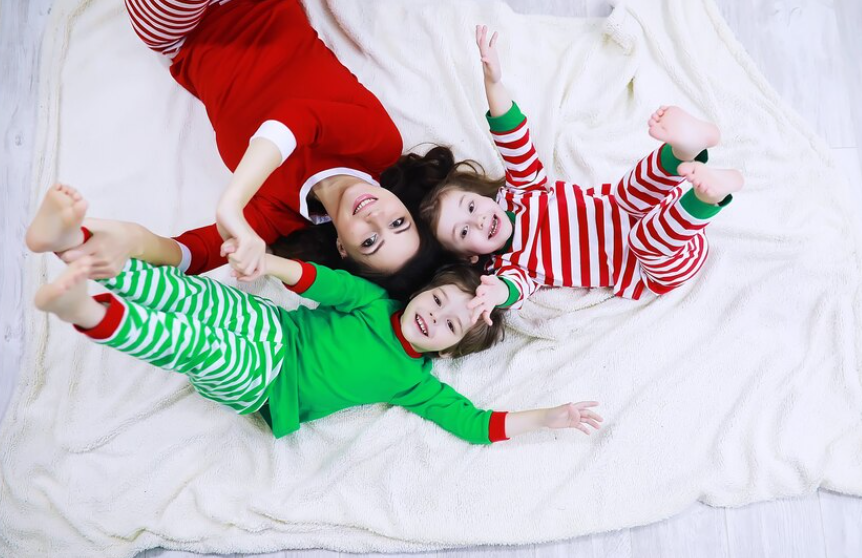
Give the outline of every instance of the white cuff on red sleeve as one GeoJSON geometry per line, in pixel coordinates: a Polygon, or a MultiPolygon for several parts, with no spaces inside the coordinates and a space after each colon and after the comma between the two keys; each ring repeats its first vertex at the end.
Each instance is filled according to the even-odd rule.
{"type": "Polygon", "coordinates": [[[258,129],[250,139],[250,142],[256,138],[264,138],[274,143],[281,153],[281,164],[290,156],[297,146],[296,138],[292,132],[287,126],[280,122],[275,120],[266,120],[258,129]]]}

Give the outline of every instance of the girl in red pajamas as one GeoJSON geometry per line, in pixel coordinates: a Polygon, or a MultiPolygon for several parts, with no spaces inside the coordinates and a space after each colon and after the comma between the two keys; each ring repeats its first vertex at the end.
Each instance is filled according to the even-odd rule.
{"type": "Polygon", "coordinates": [[[490,322],[489,312],[496,307],[517,307],[541,286],[612,287],[615,295],[636,300],[646,291],[663,295],[693,277],[701,268],[709,251],[703,229],[743,185],[741,174],[734,170],[716,170],[705,167],[706,149],[719,142],[719,130],[712,124],[698,120],[677,107],[661,107],[649,120],[650,135],[666,143],[642,160],[613,189],[609,183],[600,189],[585,189],[562,181],[550,182],[533,146],[526,119],[501,82],[501,70],[495,47],[496,35],[488,42],[486,27],[477,27],[477,41],[483,62],[491,133],[506,166],[505,181],[488,182],[470,171],[456,171],[426,198],[421,212],[445,249],[476,262],[480,256],[489,256],[488,272],[470,305],[477,320],[480,315],[490,322]],[[488,185],[498,190],[496,200],[486,195],[488,185]]]}
{"type": "Polygon", "coordinates": [[[217,206],[215,225],[187,231],[174,239],[159,237],[139,228],[132,234],[99,234],[100,223],[88,223],[95,235],[85,246],[63,257],[68,262],[87,254],[95,259],[95,276],[108,276],[143,244],[151,248],[150,259],[178,266],[188,274],[199,274],[226,263],[225,239],[236,239],[234,259],[239,277],[249,280],[258,277],[265,247],[299,229],[330,221],[338,236],[327,249],[338,252],[350,269],[364,275],[390,276],[403,268],[421,282],[431,271],[434,242],[427,242],[402,199],[418,194],[387,191],[377,183],[383,171],[398,161],[403,147],[400,134],[379,100],[344,67],[318,37],[298,0],[125,0],[132,26],[148,47],[173,59],[170,70],[177,82],[202,101],[213,126],[220,155],[234,173],[217,206]]]}

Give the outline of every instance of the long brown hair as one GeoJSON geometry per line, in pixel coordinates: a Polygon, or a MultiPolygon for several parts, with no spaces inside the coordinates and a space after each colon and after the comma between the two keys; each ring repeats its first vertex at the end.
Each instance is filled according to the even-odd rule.
{"type": "Polygon", "coordinates": [[[409,153],[402,155],[396,163],[381,174],[380,184],[399,198],[414,218],[420,240],[419,250],[396,273],[386,275],[347,257],[343,259],[336,248],[337,231],[332,223],[326,223],[299,230],[281,238],[272,245],[273,252],[278,256],[315,262],[334,269],[343,269],[374,282],[386,289],[391,297],[400,300],[405,300],[418,288],[429,281],[437,269],[451,261],[451,257],[446,254],[425,223],[419,218],[422,201],[439,183],[447,177],[456,164],[451,149],[441,146],[436,146],[423,155],[409,153]]]}

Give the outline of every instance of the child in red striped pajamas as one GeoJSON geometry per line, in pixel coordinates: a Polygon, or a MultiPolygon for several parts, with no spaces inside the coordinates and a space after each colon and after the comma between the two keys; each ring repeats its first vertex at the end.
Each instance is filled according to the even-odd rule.
{"type": "Polygon", "coordinates": [[[612,287],[616,296],[638,300],[646,290],[661,296],[692,278],[702,267],[709,249],[703,229],[744,184],[739,171],[708,169],[706,149],[718,143],[720,135],[716,125],[699,120],[677,107],[660,107],[649,120],[649,134],[665,144],[641,160],[613,188],[609,183],[598,189],[586,189],[561,181],[550,181],[532,143],[527,121],[501,81],[501,69],[495,46],[497,34],[487,41],[487,27],[478,25],[476,38],[483,64],[491,133],[506,166],[505,181],[492,181],[477,175],[474,169],[455,171],[426,198],[421,213],[447,251],[475,262],[482,256],[489,256],[488,271],[471,304],[474,319],[490,320],[490,311],[496,307],[518,307],[541,286],[612,287]]]}

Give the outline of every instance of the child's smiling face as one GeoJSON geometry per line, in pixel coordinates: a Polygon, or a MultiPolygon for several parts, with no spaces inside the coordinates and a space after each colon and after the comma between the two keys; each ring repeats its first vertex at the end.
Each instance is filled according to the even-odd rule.
{"type": "Polygon", "coordinates": [[[403,336],[417,352],[423,353],[432,352],[442,352],[444,357],[447,350],[461,341],[472,326],[470,312],[467,308],[467,303],[473,298],[473,294],[464,292],[454,284],[447,284],[423,291],[410,300],[401,316],[401,327],[403,336]]]}
{"type": "Polygon", "coordinates": [[[468,191],[455,189],[445,192],[440,199],[440,215],[434,230],[435,236],[445,248],[453,253],[467,258],[494,253],[504,247],[513,231],[512,224],[504,210],[491,198],[468,191]]]}

